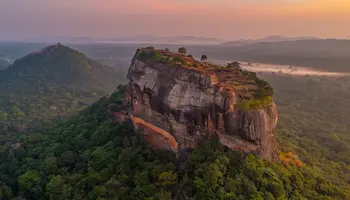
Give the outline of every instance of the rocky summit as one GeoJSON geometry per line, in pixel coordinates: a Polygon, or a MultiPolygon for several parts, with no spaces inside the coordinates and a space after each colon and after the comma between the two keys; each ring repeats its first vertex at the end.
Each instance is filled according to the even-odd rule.
{"type": "Polygon", "coordinates": [[[132,61],[128,74],[129,83],[128,88],[128,98],[131,105],[129,113],[131,119],[136,127],[144,129],[145,137],[147,141],[157,148],[169,150],[176,152],[193,148],[204,139],[218,138],[220,142],[229,148],[259,155],[268,160],[274,160],[277,145],[275,139],[274,132],[277,122],[278,114],[272,98],[273,90],[267,82],[258,78],[255,73],[243,70],[238,65],[232,64],[224,67],[204,62],[197,61],[190,55],[170,52],[169,50],[158,50],[151,47],[138,49],[132,61]]]}

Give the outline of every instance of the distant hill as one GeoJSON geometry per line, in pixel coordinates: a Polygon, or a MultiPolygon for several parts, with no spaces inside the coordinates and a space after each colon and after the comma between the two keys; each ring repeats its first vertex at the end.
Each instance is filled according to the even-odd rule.
{"type": "Polygon", "coordinates": [[[46,119],[52,117],[65,115],[84,107],[100,97],[113,91],[118,83],[118,74],[111,68],[88,58],[83,54],[60,44],[56,44],[42,49],[39,51],[31,53],[17,60],[8,68],[0,72],[0,119],[4,121],[28,121],[42,119],[46,119]]]}
{"type": "Polygon", "coordinates": [[[315,40],[319,38],[313,37],[287,37],[275,35],[271,36],[269,36],[261,39],[251,40],[247,40],[243,39],[241,40],[224,42],[223,44],[227,45],[240,46],[257,43],[266,42],[277,42],[290,41],[307,40],[315,40]]]}

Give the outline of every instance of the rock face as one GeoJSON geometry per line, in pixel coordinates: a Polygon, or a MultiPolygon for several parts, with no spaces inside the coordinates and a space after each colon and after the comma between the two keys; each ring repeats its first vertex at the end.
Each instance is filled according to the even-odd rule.
{"type": "Polygon", "coordinates": [[[194,148],[201,140],[216,137],[226,146],[232,149],[239,150],[249,153],[254,153],[261,156],[266,159],[270,160],[274,158],[274,155],[276,143],[273,131],[276,126],[278,116],[275,104],[273,102],[261,108],[247,110],[238,108],[238,103],[248,99],[234,88],[230,88],[224,84],[223,77],[238,77],[233,73],[231,74],[224,70],[206,72],[177,63],[173,65],[168,63],[155,61],[150,59],[140,59],[135,55],[132,61],[128,74],[129,83],[128,88],[128,95],[131,106],[129,114],[136,127],[145,129],[145,138],[155,147],[170,150],[176,152],[183,150],[194,148]]]}

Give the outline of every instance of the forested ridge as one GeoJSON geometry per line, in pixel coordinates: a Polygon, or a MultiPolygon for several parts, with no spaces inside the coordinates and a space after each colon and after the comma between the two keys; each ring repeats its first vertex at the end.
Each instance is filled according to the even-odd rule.
{"type": "Polygon", "coordinates": [[[115,86],[119,83],[118,75],[115,70],[88,58],[83,54],[70,48],[57,43],[56,45],[49,46],[18,59],[6,69],[0,71],[0,119],[3,124],[16,124],[18,130],[23,125],[33,124],[31,123],[71,114],[87,106],[101,97],[110,93],[115,90],[115,86]]]}
{"type": "Polygon", "coordinates": [[[221,145],[216,141],[206,141],[192,152],[186,162],[179,165],[172,153],[153,150],[143,139],[142,132],[135,131],[127,124],[115,122],[112,113],[125,109],[123,102],[125,87],[120,85],[117,91],[108,98],[104,97],[81,112],[69,118],[47,123],[19,135],[16,145],[2,146],[1,150],[0,181],[0,199],[6,200],[15,197],[19,199],[97,199],[101,200],[128,199],[153,200],[188,199],[275,199],[349,199],[348,192],[332,183],[313,171],[310,167],[292,162],[287,163],[283,162],[269,163],[253,155],[245,155],[239,152],[229,150],[221,145]]]}

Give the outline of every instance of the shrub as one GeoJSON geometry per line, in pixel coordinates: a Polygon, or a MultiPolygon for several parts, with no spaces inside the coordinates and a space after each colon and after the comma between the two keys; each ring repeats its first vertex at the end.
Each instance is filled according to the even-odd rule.
{"type": "Polygon", "coordinates": [[[148,52],[144,51],[141,50],[136,53],[136,58],[138,58],[140,60],[146,60],[152,55],[148,52]]]}
{"type": "Polygon", "coordinates": [[[206,55],[202,55],[201,57],[201,61],[203,61],[203,62],[207,60],[208,59],[206,55]]]}
{"type": "Polygon", "coordinates": [[[184,65],[186,64],[186,60],[180,56],[175,56],[174,55],[173,60],[175,63],[178,62],[179,62],[184,65]]]}
{"type": "Polygon", "coordinates": [[[238,69],[236,70],[242,71],[241,64],[241,63],[235,61],[235,62],[228,63],[226,67],[229,68],[238,69]]]}
{"type": "Polygon", "coordinates": [[[187,49],[185,47],[181,47],[178,49],[178,53],[185,54],[187,53],[187,49]]]}

